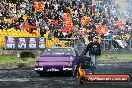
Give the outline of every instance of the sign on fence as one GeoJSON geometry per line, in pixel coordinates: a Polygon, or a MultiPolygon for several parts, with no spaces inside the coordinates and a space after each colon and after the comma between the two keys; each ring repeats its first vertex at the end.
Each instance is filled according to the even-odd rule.
{"type": "Polygon", "coordinates": [[[17,45],[17,43],[16,38],[12,37],[5,37],[6,44],[5,47],[7,49],[16,49],[17,45]]]}
{"type": "Polygon", "coordinates": [[[16,44],[17,44],[16,48],[19,49],[27,49],[27,44],[28,46],[27,42],[27,38],[16,38],[16,44]]]}
{"type": "Polygon", "coordinates": [[[37,37],[28,37],[30,38],[24,37],[5,37],[5,49],[8,50],[26,50],[24,49],[28,50],[43,49],[47,48],[46,47],[46,39],[43,37],[35,38],[37,37]]]}

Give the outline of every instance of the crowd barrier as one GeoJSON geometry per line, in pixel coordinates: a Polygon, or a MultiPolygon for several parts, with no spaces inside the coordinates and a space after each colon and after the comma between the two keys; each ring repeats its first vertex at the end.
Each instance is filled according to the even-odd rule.
{"type": "Polygon", "coordinates": [[[9,37],[0,37],[0,42],[1,48],[3,48],[5,50],[30,50],[45,49],[46,47],[46,43],[45,45],[46,39],[43,37],[11,37],[7,36],[9,37]]]}
{"type": "MultiPolygon", "coordinates": [[[[100,45],[101,43],[101,49],[104,50],[132,50],[132,40],[125,41],[123,40],[119,40],[115,39],[117,40],[102,39],[100,45]]],[[[81,50],[85,49],[85,48],[87,44],[85,42],[85,44],[78,38],[63,38],[63,40],[68,41],[70,42],[68,42],[70,46],[76,48],[77,50],[81,50]]],[[[60,40],[62,40],[61,38],[60,40]]]]}
{"type": "MultiPolygon", "coordinates": [[[[44,42],[46,48],[55,47],[72,47],[78,50],[82,50],[85,49],[86,44],[87,46],[86,42],[85,45],[82,40],[78,38],[55,38],[47,39],[46,37],[45,44],[44,42]]],[[[109,50],[113,49],[117,50],[115,49],[128,50],[132,50],[132,40],[127,41],[119,40],[111,40],[113,41],[106,39],[102,39],[100,45],[101,43],[101,49],[104,50],[109,50]]],[[[6,43],[5,40],[6,39],[7,41],[7,38],[3,37],[0,37],[0,46],[1,48],[5,48],[6,43]]],[[[33,41],[33,39],[28,37],[27,36],[26,41],[33,41]]],[[[37,41],[41,40],[39,38],[38,36],[38,39],[34,39],[36,40],[36,43],[38,43],[37,41]]],[[[17,41],[19,40],[17,37],[17,41]]]]}
{"type": "MultiPolygon", "coordinates": [[[[126,41],[120,40],[116,40],[102,39],[100,45],[101,43],[101,49],[104,50],[132,50],[132,40],[126,41]]],[[[77,50],[81,50],[85,49],[85,48],[87,44],[85,44],[78,38],[63,38],[63,40],[68,41],[70,42],[68,42],[70,46],[76,48],[77,50]]]]}
{"type": "Polygon", "coordinates": [[[78,38],[61,38],[58,40],[63,41],[63,40],[68,41],[66,43],[66,47],[72,47],[78,50],[83,50],[85,47],[85,43],[84,45],[83,41],[78,38]]]}
{"type": "Polygon", "coordinates": [[[4,47],[4,37],[0,36],[0,48],[4,47]]]}
{"type": "Polygon", "coordinates": [[[101,49],[104,50],[112,50],[110,49],[114,50],[112,49],[116,50],[120,49],[121,50],[131,50],[132,48],[132,40],[127,41],[119,40],[115,40],[103,39],[101,43],[101,49]]]}

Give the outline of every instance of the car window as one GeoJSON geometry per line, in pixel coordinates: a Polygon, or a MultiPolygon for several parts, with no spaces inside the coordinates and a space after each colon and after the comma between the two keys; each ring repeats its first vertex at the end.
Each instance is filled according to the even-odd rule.
{"type": "Polygon", "coordinates": [[[50,49],[46,49],[44,53],[44,55],[74,55],[75,53],[73,49],[69,48],[48,48],[50,49]]]}

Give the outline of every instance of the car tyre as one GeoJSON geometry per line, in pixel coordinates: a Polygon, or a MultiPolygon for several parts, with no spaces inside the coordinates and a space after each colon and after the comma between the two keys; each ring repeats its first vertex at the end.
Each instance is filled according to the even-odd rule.
{"type": "Polygon", "coordinates": [[[83,84],[83,81],[80,77],[79,83],[82,84],[83,84]]]}
{"type": "Polygon", "coordinates": [[[84,82],[85,80],[86,82],[85,77],[80,77],[79,82],[81,83],[79,84],[84,84],[84,82]]]}
{"type": "Polygon", "coordinates": [[[71,71],[69,72],[65,72],[64,74],[69,77],[69,76],[73,76],[73,72],[71,71]]]}
{"type": "Polygon", "coordinates": [[[45,76],[46,75],[42,72],[40,72],[39,75],[41,77],[45,76]]]}

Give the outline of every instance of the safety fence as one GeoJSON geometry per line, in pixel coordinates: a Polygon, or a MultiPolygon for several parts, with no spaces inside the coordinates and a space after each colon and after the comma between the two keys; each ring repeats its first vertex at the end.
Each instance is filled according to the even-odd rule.
{"type": "Polygon", "coordinates": [[[101,43],[101,49],[104,50],[132,50],[132,40],[126,40],[128,41],[124,40],[113,40],[103,39],[101,43]]]}
{"type": "MultiPolygon", "coordinates": [[[[126,40],[128,41],[124,40],[116,40],[102,39],[100,45],[101,43],[101,49],[104,50],[132,50],[132,40],[126,40]]],[[[85,49],[86,45],[87,45],[86,40],[84,43],[82,39],[78,38],[63,38],[58,40],[63,41],[65,41],[65,47],[73,47],[78,50],[82,50],[85,49]]]]}
{"type": "MultiPolygon", "coordinates": [[[[46,48],[55,47],[72,47],[78,50],[83,50],[85,47],[89,42],[89,40],[87,44],[86,42],[88,41],[83,41],[83,38],[57,38],[45,39],[46,40],[43,39],[45,38],[38,38],[37,40],[32,38],[27,38],[24,40],[31,42],[35,42],[36,40],[36,44],[40,41],[39,45],[42,44],[41,45],[44,44],[44,45],[46,48]],[[43,42],[46,42],[44,43],[41,44],[41,43],[42,42],[41,40],[43,40],[44,40],[43,42]]],[[[120,50],[118,49],[123,50],[132,50],[132,40],[127,41],[123,40],[116,40],[102,39],[100,45],[101,43],[101,49],[104,50],[120,50]]],[[[1,48],[5,48],[6,43],[5,41],[5,37],[0,37],[0,46],[1,48]]],[[[40,47],[42,48],[44,46],[40,47]]]]}
{"type": "MultiPolygon", "coordinates": [[[[101,45],[101,49],[104,50],[132,50],[132,40],[126,40],[128,41],[124,40],[119,40],[115,39],[117,40],[102,39],[100,43],[101,45]]],[[[87,44],[86,41],[84,43],[82,39],[78,38],[64,38],[59,40],[64,40],[69,42],[67,42],[68,44],[66,45],[76,48],[78,50],[83,50],[87,44]]]]}
{"type": "MultiPolygon", "coordinates": [[[[102,51],[103,50],[132,50],[132,40],[121,40],[115,39],[117,40],[102,39],[100,43],[102,51]]],[[[68,44],[69,46],[73,47],[78,50],[83,50],[86,46],[87,45],[85,40],[85,42],[82,42],[84,41],[79,38],[68,38],[70,39],[66,38],[62,40],[69,41],[68,44]]]]}

